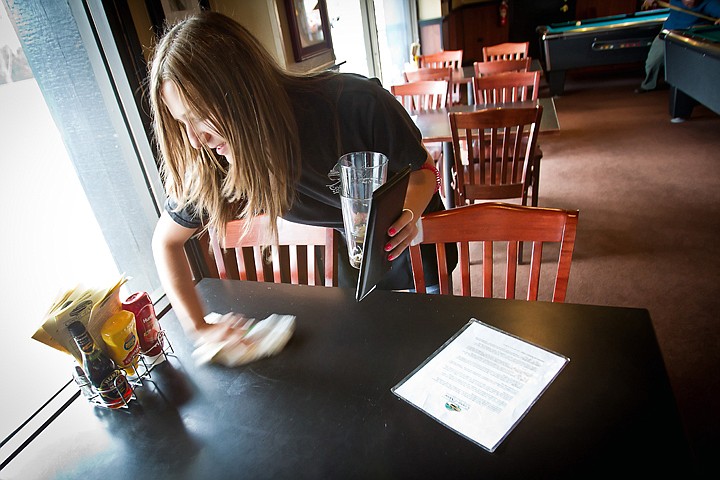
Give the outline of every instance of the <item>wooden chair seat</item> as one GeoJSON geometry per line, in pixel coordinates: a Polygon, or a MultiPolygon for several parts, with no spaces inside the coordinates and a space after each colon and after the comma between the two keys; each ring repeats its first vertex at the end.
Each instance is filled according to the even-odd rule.
{"type": "Polygon", "coordinates": [[[421,218],[423,234],[421,243],[409,247],[416,292],[426,293],[425,276],[420,250],[420,244],[434,244],[437,253],[440,294],[478,295],[489,298],[495,296],[511,299],[516,298],[518,287],[524,278],[525,300],[538,300],[541,290],[541,282],[551,282],[553,286],[549,295],[552,302],[565,302],[579,213],[577,210],[564,210],[491,202],[459,207],[426,215],[421,218]],[[471,279],[471,246],[482,247],[482,262],[481,289],[473,291],[471,279]],[[447,271],[446,245],[450,243],[457,243],[459,258],[459,293],[454,289],[452,272],[447,271]],[[524,242],[532,242],[531,264],[519,268],[519,246],[524,242]],[[501,293],[494,290],[495,266],[505,263],[504,275],[505,285],[501,293]],[[543,258],[543,248],[549,244],[559,249],[551,263],[543,258]],[[506,243],[504,255],[495,248],[498,242],[506,243]],[[551,272],[549,264],[557,265],[551,272]]]}

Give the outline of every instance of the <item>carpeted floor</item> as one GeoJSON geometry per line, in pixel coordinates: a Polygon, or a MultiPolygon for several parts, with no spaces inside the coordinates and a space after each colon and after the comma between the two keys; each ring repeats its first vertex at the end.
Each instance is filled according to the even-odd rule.
{"type": "Polygon", "coordinates": [[[568,77],[565,94],[555,99],[561,131],[540,136],[544,156],[541,169],[540,206],[580,209],[579,227],[567,302],[647,308],[650,312],[686,428],[701,469],[714,473],[720,470],[714,460],[720,447],[720,325],[720,257],[711,251],[720,244],[720,116],[704,107],[696,107],[691,120],[673,125],[668,112],[668,89],[639,95],[632,92],[642,79],[637,70],[579,72],[568,77]]]}

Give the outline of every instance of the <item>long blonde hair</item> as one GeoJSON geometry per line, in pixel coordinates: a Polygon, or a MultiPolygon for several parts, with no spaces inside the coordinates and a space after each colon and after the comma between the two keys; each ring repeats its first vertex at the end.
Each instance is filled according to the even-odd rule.
{"type": "Polygon", "coordinates": [[[208,215],[205,228],[212,227],[222,236],[226,222],[236,218],[251,219],[260,214],[269,215],[273,237],[277,233],[275,219],[289,210],[293,201],[295,183],[300,174],[300,149],[296,123],[287,90],[288,85],[299,84],[299,77],[282,70],[255,38],[243,27],[233,20],[219,13],[202,12],[170,28],[157,45],[150,68],[149,85],[155,139],[162,155],[161,172],[167,193],[177,200],[180,208],[189,203],[199,212],[208,215]],[[174,83],[191,114],[208,122],[226,141],[232,152],[233,162],[229,165],[207,147],[197,150],[192,147],[185,130],[171,115],[161,97],[161,85],[169,80],[174,83]]]}

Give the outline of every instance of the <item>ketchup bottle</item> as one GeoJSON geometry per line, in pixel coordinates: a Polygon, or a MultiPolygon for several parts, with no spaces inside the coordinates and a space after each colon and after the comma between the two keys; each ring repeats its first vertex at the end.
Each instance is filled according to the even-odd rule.
{"type": "Polygon", "coordinates": [[[141,353],[147,356],[156,356],[163,352],[162,346],[158,336],[160,331],[159,325],[150,296],[145,292],[137,292],[128,297],[122,304],[122,309],[133,313],[135,318],[141,353]]]}

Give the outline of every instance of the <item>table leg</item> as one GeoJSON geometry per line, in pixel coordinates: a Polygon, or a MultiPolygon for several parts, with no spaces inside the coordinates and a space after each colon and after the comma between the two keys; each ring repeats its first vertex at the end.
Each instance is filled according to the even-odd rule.
{"type": "Polygon", "coordinates": [[[442,142],[443,154],[443,172],[442,185],[445,197],[444,202],[446,208],[449,209],[455,207],[454,198],[454,192],[452,186],[452,170],[454,166],[454,155],[452,146],[452,142],[442,142]]]}
{"type": "Polygon", "coordinates": [[[670,88],[669,103],[669,107],[671,118],[676,118],[689,119],[694,108],[698,103],[696,100],[674,86],[670,88]]]}
{"type": "Polygon", "coordinates": [[[533,159],[532,186],[532,196],[531,205],[537,208],[539,200],[539,186],[541,155],[535,155],[533,159]]]}
{"type": "Polygon", "coordinates": [[[565,78],[566,70],[559,70],[555,71],[545,71],[546,78],[548,83],[551,96],[562,95],[564,91],[565,78]]]}

